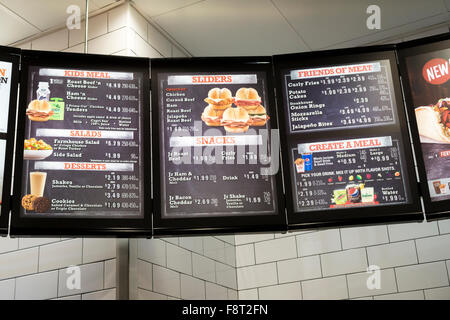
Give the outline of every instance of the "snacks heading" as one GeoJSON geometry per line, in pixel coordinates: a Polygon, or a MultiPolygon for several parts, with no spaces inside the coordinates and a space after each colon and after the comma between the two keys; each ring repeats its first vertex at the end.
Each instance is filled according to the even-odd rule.
{"type": "Polygon", "coordinates": [[[296,70],[291,71],[290,75],[293,80],[323,77],[345,75],[358,74],[375,72],[379,72],[381,69],[380,63],[376,62],[377,63],[369,63],[354,65],[349,65],[328,67],[308,69],[296,70]]]}

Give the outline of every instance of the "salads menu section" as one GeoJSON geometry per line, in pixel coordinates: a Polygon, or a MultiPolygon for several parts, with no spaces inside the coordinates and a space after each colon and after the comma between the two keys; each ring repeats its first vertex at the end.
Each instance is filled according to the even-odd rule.
{"type": "MultiPolygon", "coordinates": [[[[250,67],[219,72],[221,65],[220,60],[208,71],[202,70],[204,64],[200,61],[189,70],[182,68],[168,72],[157,64],[153,64],[156,97],[155,102],[158,113],[157,119],[159,128],[158,150],[160,167],[155,168],[159,177],[160,194],[158,219],[155,218],[155,227],[180,223],[174,220],[187,219],[185,229],[194,228],[198,223],[192,218],[205,219],[205,225],[211,226],[218,221],[210,218],[220,218],[227,219],[223,226],[235,224],[234,218],[249,217],[252,225],[257,226],[259,222],[255,216],[277,217],[279,202],[276,188],[277,184],[278,168],[273,169],[271,165],[272,134],[271,130],[276,127],[275,108],[270,96],[270,88],[267,77],[270,73],[250,67]]],[[[270,64],[266,63],[265,68],[270,71],[270,64]]]]}
{"type": "Polygon", "coordinates": [[[425,197],[426,212],[448,212],[450,200],[450,75],[449,67],[450,63],[450,41],[447,35],[447,40],[429,44],[406,44],[404,49],[399,50],[407,104],[407,108],[413,123],[412,128],[416,138],[416,149],[425,197]]]}
{"type": "Polygon", "coordinates": [[[341,209],[347,209],[346,214],[353,211],[358,218],[369,218],[371,214],[375,216],[375,208],[388,206],[393,209],[412,205],[415,201],[412,197],[414,185],[411,190],[410,183],[414,181],[414,173],[407,165],[413,161],[411,152],[407,147],[407,128],[401,125],[404,119],[399,88],[395,89],[391,64],[395,59],[394,52],[377,56],[355,56],[353,61],[350,54],[340,58],[336,55],[326,65],[319,57],[310,61],[302,57],[276,56],[275,64],[278,77],[283,80],[279,86],[282,94],[279,100],[284,122],[283,153],[288,155],[285,161],[287,179],[288,201],[288,211],[293,220],[300,221],[307,213],[310,221],[320,220],[321,214],[328,214],[328,220],[339,220],[341,209]]]}

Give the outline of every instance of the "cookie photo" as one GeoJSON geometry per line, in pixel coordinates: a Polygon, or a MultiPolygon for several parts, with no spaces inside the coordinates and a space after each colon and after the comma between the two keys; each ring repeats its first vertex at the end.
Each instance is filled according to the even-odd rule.
{"type": "Polygon", "coordinates": [[[22,203],[21,201],[22,206],[25,210],[32,211],[34,210],[34,202],[37,197],[37,196],[31,194],[27,194],[29,195],[25,195],[22,199],[22,203]]]}

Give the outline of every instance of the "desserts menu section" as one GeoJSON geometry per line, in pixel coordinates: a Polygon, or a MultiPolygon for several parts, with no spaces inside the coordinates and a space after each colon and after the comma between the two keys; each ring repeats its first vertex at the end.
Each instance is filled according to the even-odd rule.
{"type": "Polygon", "coordinates": [[[442,49],[409,56],[405,60],[407,71],[407,78],[409,82],[411,100],[412,104],[407,106],[413,111],[417,125],[426,173],[426,178],[431,201],[435,202],[450,199],[450,77],[450,73],[449,69],[450,61],[450,49],[442,49]]]}
{"type": "Polygon", "coordinates": [[[143,75],[138,72],[118,72],[93,70],[48,68],[31,66],[29,69],[28,102],[25,119],[18,119],[25,122],[24,161],[21,202],[22,215],[29,217],[127,218],[141,218],[143,214],[143,180],[142,169],[140,165],[142,132],[142,87],[143,75]]]}
{"type": "Polygon", "coordinates": [[[395,120],[394,107],[391,92],[389,61],[378,61],[376,62],[296,70],[291,71],[285,75],[285,94],[290,114],[289,121],[289,132],[298,132],[356,128],[380,125],[393,124],[395,120]]]}
{"type": "Polygon", "coordinates": [[[276,213],[275,176],[271,174],[269,168],[271,115],[274,111],[274,107],[268,104],[267,80],[265,72],[246,73],[193,73],[159,73],[158,78],[160,135],[161,189],[162,218],[179,218],[221,216],[268,215],[276,213]]]}
{"type": "Polygon", "coordinates": [[[409,197],[406,189],[408,178],[403,150],[404,146],[400,129],[389,60],[380,60],[359,63],[302,69],[282,70],[286,128],[289,163],[293,196],[293,208],[295,212],[318,211],[349,208],[402,204],[409,203],[409,197]]]}

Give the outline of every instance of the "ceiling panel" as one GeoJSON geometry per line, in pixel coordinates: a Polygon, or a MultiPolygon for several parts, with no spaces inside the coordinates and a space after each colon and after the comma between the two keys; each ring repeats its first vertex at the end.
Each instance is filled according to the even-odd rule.
{"type": "Polygon", "coordinates": [[[104,7],[120,0],[90,0],[90,6],[92,6],[92,7],[89,11],[90,13],[91,9],[94,10],[104,7]]]}
{"type": "Polygon", "coordinates": [[[308,50],[306,46],[269,0],[230,0],[226,1],[220,0],[207,0],[194,5],[173,11],[156,17],[155,21],[185,48],[195,56],[221,56],[244,55],[268,55],[289,52],[296,52],[308,50]]]}
{"type": "Polygon", "coordinates": [[[31,25],[10,11],[1,6],[0,7],[0,17],[1,15],[0,24],[0,29],[5,31],[0,33],[0,45],[7,45],[18,40],[28,37],[39,32],[39,30],[35,28],[31,25]]]}
{"type": "MultiPolygon", "coordinates": [[[[42,31],[65,23],[68,16],[66,12],[67,8],[71,5],[77,5],[81,8],[81,13],[84,14],[85,8],[85,0],[31,0],[0,0],[0,3],[38,28],[42,31]]],[[[90,0],[90,11],[98,9],[100,5],[103,5],[114,2],[109,0],[96,0],[94,1],[90,0]]]]}
{"type": "Polygon", "coordinates": [[[384,31],[430,17],[434,17],[439,15],[444,19],[446,18],[447,10],[442,0],[380,0],[376,1],[372,0],[342,0],[338,1],[332,0],[272,0],[309,46],[313,49],[323,48],[335,44],[340,43],[375,33],[384,31]],[[369,30],[366,25],[366,21],[369,15],[366,12],[367,7],[372,4],[376,4],[380,6],[381,10],[381,30],[369,30]]]}
{"type": "Polygon", "coordinates": [[[171,0],[169,1],[165,0],[133,0],[138,9],[144,12],[148,17],[152,17],[177,9],[191,5],[198,2],[205,1],[203,0],[171,0]]]}

